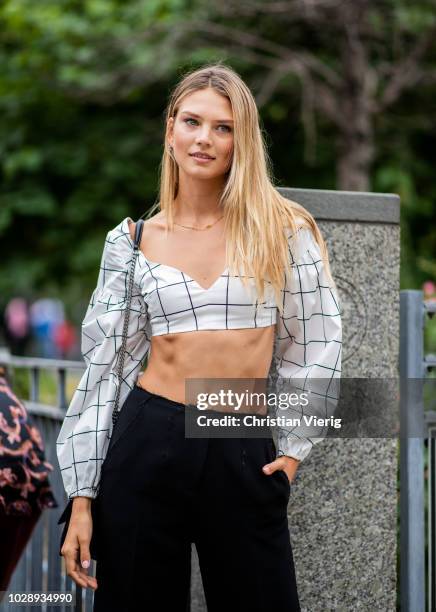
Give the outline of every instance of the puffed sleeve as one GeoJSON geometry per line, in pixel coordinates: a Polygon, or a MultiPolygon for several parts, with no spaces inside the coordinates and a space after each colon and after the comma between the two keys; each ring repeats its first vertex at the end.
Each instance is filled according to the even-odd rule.
{"type": "MultiPolygon", "coordinates": [[[[105,457],[112,430],[112,415],[118,381],[116,369],[121,344],[124,315],[127,297],[128,276],[132,254],[132,242],[128,229],[128,224],[126,220],[107,234],[102,255],[97,285],[92,294],[82,325],[81,348],[86,367],[68,408],[57,439],[57,454],[65,489],[69,498],[80,496],[95,498],[98,491],[102,463],[105,457]]],[[[146,305],[138,285],[135,281],[133,286],[130,315],[119,401],[120,410],[129,392],[133,387],[149,352],[151,335],[150,326],[146,305]]]]}
{"type": "Polygon", "coordinates": [[[323,440],[328,428],[317,424],[333,416],[338,400],[341,369],[342,329],[339,296],[327,275],[318,244],[309,228],[299,226],[295,234],[288,236],[289,253],[292,275],[287,275],[283,292],[283,315],[277,310],[275,360],[277,364],[278,390],[286,389],[285,411],[277,410],[278,415],[293,420],[291,425],[278,426],[278,455],[286,455],[302,461],[307,457],[315,444],[323,440]],[[297,404],[292,405],[288,394],[292,392],[299,396],[297,404]],[[309,402],[304,404],[304,393],[309,402]]]}

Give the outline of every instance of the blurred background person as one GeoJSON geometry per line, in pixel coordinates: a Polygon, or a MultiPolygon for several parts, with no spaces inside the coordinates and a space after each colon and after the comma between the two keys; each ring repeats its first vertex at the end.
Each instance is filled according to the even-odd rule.
{"type": "Polygon", "coordinates": [[[27,301],[21,297],[14,297],[10,299],[5,308],[3,318],[3,325],[5,340],[9,347],[12,354],[17,355],[26,355],[28,343],[31,337],[31,330],[29,308],[27,301]]]}
{"type": "Polygon", "coordinates": [[[6,591],[13,573],[29,539],[44,509],[58,507],[47,476],[54,468],[45,458],[44,446],[41,435],[23,404],[14,393],[8,380],[5,366],[0,363],[0,543],[0,591],[6,591]]]}
{"type": "Polygon", "coordinates": [[[65,311],[63,303],[60,300],[51,298],[39,298],[30,306],[31,323],[37,345],[38,356],[46,358],[57,358],[57,352],[54,337],[56,328],[65,321],[65,311]]]}

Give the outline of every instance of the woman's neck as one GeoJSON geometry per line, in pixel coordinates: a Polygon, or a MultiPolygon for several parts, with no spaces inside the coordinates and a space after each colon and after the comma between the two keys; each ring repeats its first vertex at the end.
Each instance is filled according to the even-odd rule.
{"type": "Polygon", "coordinates": [[[174,217],[178,222],[182,222],[193,225],[200,224],[205,221],[214,220],[223,214],[223,209],[219,202],[219,198],[212,198],[210,192],[207,197],[201,199],[194,197],[189,200],[181,200],[176,198],[174,202],[174,217]]]}

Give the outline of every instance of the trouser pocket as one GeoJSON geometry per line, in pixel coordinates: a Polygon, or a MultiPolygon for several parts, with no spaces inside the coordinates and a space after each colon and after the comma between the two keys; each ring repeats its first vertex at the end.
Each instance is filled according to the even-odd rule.
{"type": "MultiPolygon", "coordinates": [[[[290,492],[290,482],[288,476],[284,470],[280,469],[275,471],[273,475],[277,478],[281,478],[285,485],[287,493],[287,497],[289,498],[290,492]]],[[[275,444],[273,439],[269,437],[268,442],[269,457],[268,462],[270,463],[274,461],[277,457],[277,452],[275,444]]]]}
{"type": "Polygon", "coordinates": [[[262,469],[264,465],[272,462],[276,458],[275,447],[273,440],[269,438],[254,438],[252,439],[243,439],[241,445],[241,466],[244,482],[247,489],[247,494],[260,503],[266,503],[280,500],[288,502],[290,491],[290,485],[286,473],[282,470],[277,470],[271,474],[265,474],[262,469]]]}

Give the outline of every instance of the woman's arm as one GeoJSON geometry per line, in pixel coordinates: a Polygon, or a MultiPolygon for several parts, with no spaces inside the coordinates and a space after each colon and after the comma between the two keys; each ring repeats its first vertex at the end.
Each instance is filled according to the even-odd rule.
{"type": "MultiPolygon", "coordinates": [[[[66,492],[70,498],[77,497],[95,498],[98,491],[102,463],[106,454],[112,431],[112,414],[118,381],[116,373],[127,298],[127,279],[132,253],[132,242],[130,236],[122,233],[120,225],[107,235],[102,256],[97,285],[91,297],[82,326],[82,353],[87,367],[73,396],[57,439],[57,454],[66,492]]],[[[150,329],[145,302],[138,286],[134,282],[123,374],[119,402],[119,409],[133,386],[148,353],[150,345],[150,329]]]]}
{"type": "Polygon", "coordinates": [[[289,242],[289,253],[292,270],[292,276],[286,282],[283,292],[283,314],[278,313],[275,359],[277,360],[278,392],[308,393],[309,401],[308,406],[299,405],[276,411],[277,416],[284,416],[288,418],[300,418],[301,426],[280,427],[278,433],[278,455],[293,459],[292,466],[305,459],[314,445],[323,439],[324,429],[304,424],[303,416],[314,415],[320,417],[333,415],[339,393],[339,380],[341,373],[342,329],[339,299],[336,290],[328,278],[319,248],[309,228],[300,228],[289,242]]]}

